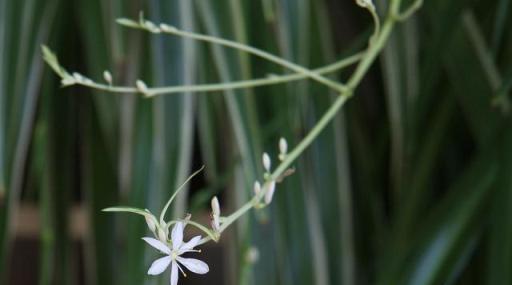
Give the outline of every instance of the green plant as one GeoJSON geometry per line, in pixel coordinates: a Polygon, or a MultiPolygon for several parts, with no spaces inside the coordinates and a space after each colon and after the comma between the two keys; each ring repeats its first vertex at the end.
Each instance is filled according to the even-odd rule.
{"type": "MultiPolygon", "coordinates": [[[[322,71],[330,71],[333,66],[341,68],[353,60],[348,58],[322,68],[318,71],[313,71],[261,50],[239,43],[212,36],[208,36],[180,30],[175,27],[165,24],[158,25],[144,18],[141,12],[138,21],[127,19],[120,19],[116,22],[122,25],[156,34],[169,34],[233,48],[259,57],[298,73],[294,76],[279,76],[273,75],[269,78],[243,81],[227,84],[150,88],[141,80],[137,80],[135,87],[114,86],[112,80],[112,74],[108,71],[104,71],[103,76],[106,84],[97,83],[90,79],[76,72],[69,73],[60,65],[56,56],[47,48],[43,46],[44,59],[61,78],[62,86],[81,85],[100,90],[119,93],[140,93],[146,97],[179,92],[226,90],[236,88],[246,88],[255,84],[267,85],[287,82],[295,79],[308,78],[323,84],[338,93],[338,97],[331,106],[301,142],[287,154],[287,140],[280,139],[280,162],[275,171],[271,172],[271,159],[267,153],[263,153],[263,165],[265,169],[264,183],[262,188],[257,180],[254,187],[255,191],[254,197],[229,216],[219,218],[220,212],[216,196],[212,201],[212,221],[212,226],[211,230],[195,222],[191,221],[189,216],[184,221],[177,220],[165,221],[164,217],[168,208],[183,185],[173,195],[166,204],[158,220],[147,210],[126,207],[108,208],[104,211],[130,212],[143,215],[146,219],[148,226],[158,240],[153,241],[156,245],[150,244],[157,248],[171,248],[163,251],[170,256],[160,259],[155,263],[159,263],[164,259],[172,263],[171,284],[177,284],[177,261],[179,257],[171,256],[171,252],[177,248],[176,242],[182,243],[182,238],[169,240],[168,236],[170,226],[174,224],[176,229],[178,225],[191,224],[206,234],[206,238],[194,243],[193,247],[211,240],[217,241],[223,231],[235,221],[252,208],[261,208],[271,203],[277,182],[281,182],[285,177],[294,171],[290,166],[318,136],[334,118],[339,110],[352,95],[378,54],[382,51],[391,33],[396,22],[405,20],[421,6],[422,0],[415,1],[404,13],[400,11],[400,0],[391,1],[386,18],[381,29],[380,20],[375,7],[371,0],[355,1],[359,6],[368,10],[373,17],[375,25],[374,32],[370,39],[367,50],[361,53],[359,62],[354,72],[346,84],[337,83],[322,75],[322,71]]],[[[153,275],[154,264],[147,273],[153,275]]],[[[182,235],[183,229],[177,230],[182,235]]],[[[159,269],[158,274],[164,271],[159,269]]],[[[356,55],[351,58],[360,57],[356,55]]],[[[208,271],[199,270],[204,273],[208,271]]]]}

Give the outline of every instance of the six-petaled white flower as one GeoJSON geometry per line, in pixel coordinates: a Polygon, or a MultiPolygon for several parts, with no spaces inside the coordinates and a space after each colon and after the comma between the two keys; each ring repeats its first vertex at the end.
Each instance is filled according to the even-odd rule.
{"type": "Polygon", "coordinates": [[[198,252],[198,250],[194,250],[194,247],[198,245],[199,241],[201,240],[201,236],[196,236],[186,243],[183,242],[183,232],[185,226],[183,222],[177,222],[174,227],[171,233],[171,246],[156,239],[148,237],[143,238],[147,243],[161,252],[167,256],[165,256],[154,261],[148,271],[148,275],[158,275],[164,272],[171,263],[171,270],[170,285],[177,285],[179,274],[178,270],[180,270],[185,277],[186,275],[180,265],[182,265],[190,271],[199,274],[206,274],[209,270],[208,265],[204,262],[197,259],[180,257],[183,254],[189,252],[198,252]]]}

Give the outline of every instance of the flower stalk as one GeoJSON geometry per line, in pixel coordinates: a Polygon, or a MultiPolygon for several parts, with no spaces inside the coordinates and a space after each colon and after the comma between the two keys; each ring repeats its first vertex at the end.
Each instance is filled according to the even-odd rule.
{"type": "Polygon", "coordinates": [[[218,241],[225,230],[242,216],[252,209],[263,208],[271,204],[278,184],[286,177],[294,172],[292,165],[295,161],[329,124],[352,95],[385,45],[396,23],[411,15],[421,6],[422,0],[416,0],[405,12],[400,13],[401,0],[391,0],[386,18],[382,25],[372,0],[356,0],[356,3],[370,12],[374,20],[375,29],[366,51],[335,63],[315,70],[308,69],[261,50],[239,43],[206,35],[183,31],[177,28],[164,24],[157,25],[144,19],[141,14],[139,21],[119,18],[118,23],[131,28],[141,29],[157,34],[165,33],[221,45],[247,52],[296,72],[296,74],[275,76],[265,78],[226,83],[186,86],[176,86],[157,88],[150,88],[142,80],[137,80],[133,87],[113,86],[112,75],[106,70],[103,75],[106,84],[96,82],[78,73],[69,73],[59,64],[56,56],[47,48],[43,46],[44,59],[60,77],[63,86],[80,85],[116,93],[139,93],[147,97],[165,94],[185,92],[210,92],[275,84],[309,78],[325,85],[335,91],[338,95],[320,119],[302,140],[289,151],[289,144],[283,137],[278,142],[279,162],[273,171],[271,157],[265,152],[262,156],[262,164],[265,171],[262,183],[258,181],[254,182],[254,196],[234,212],[227,216],[221,216],[221,210],[218,198],[214,196],[211,201],[211,217],[210,228],[191,220],[190,214],[183,219],[165,221],[166,212],[176,196],[192,178],[202,171],[204,167],[192,174],[173,194],[164,206],[158,219],[148,210],[128,207],[113,207],[102,210],[108,212],[128,212],[142,215],[154,237],[144,237],[144,241],[165,255],[153,262],[147,274],[154,275],[160,274],[171,265],[171,285],[177,285],[179,270],[186,276],[181,266],[195,273],[204,274],[209,271],[208,265],[200,260],[181,257],[182,254],[189,252],[200,252],[194,248],[210,241],[218,241]],[[354,63],[358,64],[346,84],[337,83],[323,75],[333,72],[354,63]],[[183,231],[187,225],[194,226],[205,234],[204,238],[197,235],[188,242],[183,243],[183,231]],[[169,240],[169,230],[172,225],[173,229],[169,240]]]}

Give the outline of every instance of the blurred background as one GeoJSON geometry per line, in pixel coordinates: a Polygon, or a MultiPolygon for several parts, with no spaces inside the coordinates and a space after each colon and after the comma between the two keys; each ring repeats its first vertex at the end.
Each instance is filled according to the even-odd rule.
{"type": "MultiPolygon", "coordinates": [[[[80,87],[61,88],[59,78],[42,62],[41,43],[55,50],[64,66],[101,82],[103,70],[110,70],[117,85],[133,85],[139,77],[151,86],[226,82],[286,73],[284,69],[233,50],[169,36],[157,36],[115,25],[116,17],[136,18],[141,10],[149,20],[249,44],[308,67],[318,67],[363,50],[372,31],[371,17],[351,0],[129,0],[0,0],[0,284],[169,284],[169,274],[151,278],[145,274],[157,254],[139,238],[147,234],[144,219],[128,214],[101,213],[103,207],[125,205],[159,211],[168,198],[192,171],[205,164],[206,168],[175,201],[171,213],[178,218],[190,211],[197,220],[208,223],[210,197],[219,195],[223,213],[231,212],[251,197],[253,181],[262,177],[261,154],[267,150],[277,163],[277,142],[282,135],[292,147],[302,139],[336,96],[314,82],[303,81],[269,87],[225,92],[169,95],[147,100],[131,94],[109,94],[80,87]]],[[[512,10],[510,0],[427,0],[420,12],[398,27],[356,93],[332,123],[294,165],[296,173],[279,185],[273,204],[263,211],[252,212],[230,229],[218,244],[207,244],[200,255],[212,269],[205,277],[191,274],[179,284],[391,284],[512,284],[512,131],[509,96],[512,85],[512,10]]],[[[351,68],[332,76],[339,81],[348,78],[351,68]]],[[[375,1],[382,15],[389,1],[375,1]]]]}

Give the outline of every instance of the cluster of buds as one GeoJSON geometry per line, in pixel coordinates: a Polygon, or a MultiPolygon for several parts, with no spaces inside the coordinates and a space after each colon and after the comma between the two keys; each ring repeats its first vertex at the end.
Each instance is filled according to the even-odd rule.
{"type": "Polygon", "coordinates": [[[159,240],[164,243],[167,243],[168,239],[169,231],[169,227],[166,223],[162,221],[159,223],[155,216],[148,210],[146,209],[147,214],[144,215],[145,220],[147,225],[149,229],[153,234],[159,240]]]}
{"type": "Polygon", "coordinates": [[[270,204],[273,198],[273,197],[275,190],[276,183],[273,179],[264,183],[263,188],[261,185],[257,180],[254,184],[254,193],[258,198],[263,192],[264,197],[264,201],[266,205],[270,204]]]}
{"type": "MultiPolygon", "coordinates": [[[[254,194],[259,198],[262,194],[266,205],[270,204],[273,198],[275,191],[276,184],[276,180],[272,178],[271,173],[271,168],[272,162],[270,156],[265,152],[262,157],[262,162],[265,172],[264,174],[265,182],[262,186],[258,180],[254,184],[254,194]]],[[[287,141],[283,137],[279,141],[279,153],[278,157],[280,161],[284,161],[286,157],[288,149],[287,141]]]]}
{"type": "MultiPolygon", "coordinates": [[[[73,72],[71,75],[67,74],[62,78],[61,82],[62,86],[70,86],[76,84],[88,85],[92,85],[95,84],[92,80],[88,78],[77,72],[73,72]]],[[[103,77],[106,82],[111,86],[113,81],[111,73],[109,71],[105,70],[103,73],[103,77]]]]}

